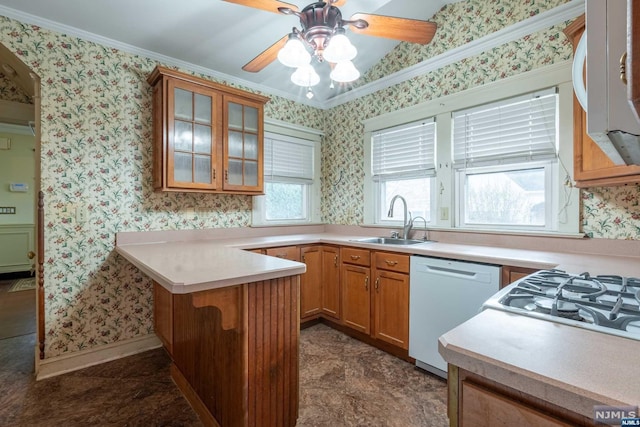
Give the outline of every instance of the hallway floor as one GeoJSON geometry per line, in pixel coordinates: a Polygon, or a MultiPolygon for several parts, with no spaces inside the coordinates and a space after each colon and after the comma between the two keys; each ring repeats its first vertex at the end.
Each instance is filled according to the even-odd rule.
{"type": "MultiPolygon", "coordinates": [[[[169,374],[170,360],[162,348],[37,382],[33,378],[33,354],[36,334],[29,334],[0,341],[0,426],[201,426],[197,417],[171,380],[169,374]]],[[[300,406],[299,427],[342,426],[446,426],[446,383],[418,370],[409,364],[323,325],[316,325],[302,331],[300,337],[300,406]]]]}

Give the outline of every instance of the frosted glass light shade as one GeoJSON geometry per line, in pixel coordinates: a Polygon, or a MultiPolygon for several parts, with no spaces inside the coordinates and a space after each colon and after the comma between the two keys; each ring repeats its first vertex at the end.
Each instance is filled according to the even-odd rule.
{"type": "Polygon", "coordinates": [[[320,81],[319,75],[317,74],[312,66],[308,64],[298,68],[291,76],[291,81],[298,86],[309,87],[317,85],[320,81]]]}
{"type": "Polygon", "coordinates": [[[336,64],[330,75],[331,79],[337,82],[344,83],[353,81],[359,78],[360,72],[355,68],[354,64],[350,61],[344,61],[336,64]]]}
{"type": "Polygon", "coordinates": [[[297,38],[290,38],[282,49],[278,53],[277,58],[283,65],[294,68],[298,68],[310,64],[311,56],[301,41],[297,38]]]}
{"type": "Polygon", "coordinates": [[[326,49],[324,50],[323,55],[324,59],[329,62],[336,63],[346,61],[351,61],[357,54],[357,49],[351,43],[345,34],[337,34],[332,36],[326,49]]]}

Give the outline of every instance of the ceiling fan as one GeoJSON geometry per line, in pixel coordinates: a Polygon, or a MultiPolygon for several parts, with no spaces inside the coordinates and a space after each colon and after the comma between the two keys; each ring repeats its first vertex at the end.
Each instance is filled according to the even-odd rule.
{"type": "MultiPolygon", "coordinates": [[[[300,69],[297,65],[287,63],[278,55],[289,41],[301,41],[303,49],[310,48],[313,52],[313,56],[320,62],[326,61],[331,63],[334,71],[343,65],[342,60],[348,57],[348,63],[353,67],[350,61],[357,54],[354,47],[342,47],[337,56],[330,47],[330,41],[344,35],[346,28],[356,33],[422,44],[428,44],[432,39],[437,28],[436,23],[420,20],[362,13],[357,13],[348,20],[343,19],[339,6],[344,5],[347,0],[330,0],[314,2],[300,10],[295,5],[276,0],[222,0],[232,3],[281,14],[297,16],[300,21],[301,29],[294,27],[291,33],[280,39],[241,68],[249,72],[258,72],[278,58],[286,65],[300,69]]],[[[304,86],[312,86],[311,81],[302,79],[304,81],[294,83],[304,86]]],[[[353,77],[353,73],[341,80],[332,74],[332,79],[339,81],[349,81],[344,79],[353,77]]],[[[298,54],[305,54],[299,50],[298,54]]]]}

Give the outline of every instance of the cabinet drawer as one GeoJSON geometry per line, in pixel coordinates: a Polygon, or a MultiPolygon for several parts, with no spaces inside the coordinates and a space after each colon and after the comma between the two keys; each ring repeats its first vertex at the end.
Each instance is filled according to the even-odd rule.
{"type": "Polygon", "coordinates": [[[374,264],[377,269],[387,270],[392,271],[404,273],[409,273],[409,256],[407,255],[394,253],[380,252],[374,252],[374,264]]]}
{"type": "Polygon", "coordinates": [[[296,261],[300,261],[300,254],[298,246],[287,246],[285,247],[270,248],[266,249],[266,255],[272,256],[289,260],[296,261]]]}
{"type": "Polygon", "coordinates": [[[344,247],[341,250],[341,256],[343,263],[347,263],[352,264],[364,266],[370,266],[370,250],[344,247]]]}

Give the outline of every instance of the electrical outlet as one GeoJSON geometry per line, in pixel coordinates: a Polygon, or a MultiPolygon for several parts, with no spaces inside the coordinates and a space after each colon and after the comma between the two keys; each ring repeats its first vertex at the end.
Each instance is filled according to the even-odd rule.
{"type": "Polygon", "coordinates": [[[76,222],[79,224],[86,222],[87,216],[85,207],[81,204],[75,206],[75,212],[76,222]]]}
{"type": "Polygon", "coordinates": [[[441,207],[440,210],[440,220],[448,220],[449,218],[449,208],[447,207],[441,207]]]}

